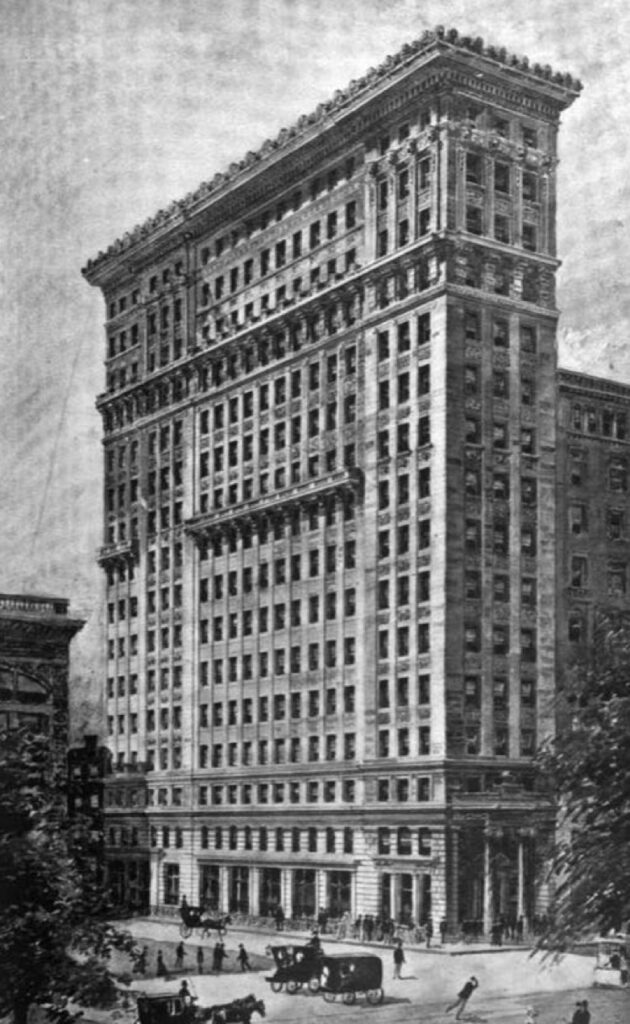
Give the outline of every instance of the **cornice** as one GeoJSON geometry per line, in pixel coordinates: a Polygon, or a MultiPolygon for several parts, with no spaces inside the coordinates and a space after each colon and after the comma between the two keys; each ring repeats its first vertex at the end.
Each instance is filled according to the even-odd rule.
{"type": "Polygon", "coordinates": [[[565,391],[577,395],[607,398],[613,395],[626,401],[630,401],[630,384],[626,384],[605,378],[565,369],[558,369],[558,387],[560,391],[565,391]]]}
{"type": "Polygon", "coordinates": [[[449,57],[449,66],[455,66],[460,73],[460,87],[467,84],[461,68],[471,64],[492,73],[493,81],[468,77],[475,90],[493,94],[498,81],[513,83],[512,103],[522,101],[523,92],[546,97],[549,106],[557,111],[571,104],[581,89],[581,83],[568,74],[555,72],[550,68],[510,54],[503,48],[485,44],[481,38],[462,36],[454,29],[447,30],[439,25],[435,30],[426,32],[419,39],[405,45],[376,68],[371,68],[362,78],[352,81],[346,89],[338,90],[329,101],[322,103],[310,115],[304,115],[290,128],[281,130],[276,139],[265,141],[257,152],[250,151],[245,156],[180,200],[174,202],[141,225],[135,227],[86,264],[82,273],[91,284],[103,286],[113,272],[120,272],[121,260],[138,259],[149,238],[152,246],[168,243],[168,249],[184,241],[184,234],[190,230],[190,219],[207,213],[210,205],[227,198],[235,188],[258,177],[262,169],[267,169],[316,140],[321,140],[322,134],[384,93],[435,59],[449,57]]]}

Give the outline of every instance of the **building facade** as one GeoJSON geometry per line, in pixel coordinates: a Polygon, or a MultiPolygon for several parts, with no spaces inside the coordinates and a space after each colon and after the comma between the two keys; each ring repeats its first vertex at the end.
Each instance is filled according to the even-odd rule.
{"type": "Polygon", "coordinates": [[[51,749],[59,766],[65,765],[68,740],[68,698],[70,642],[84,624],[83,620],[68,617],[68,599],[28,595],[0,594],[0,732],[26,727],[37,733],[46,733],[50,737],[51,749]]]}
{"type": "Polygon", "coordinates": [[[98,400],[104,423],[104,545],[99,556],[106,576],[108,611],[108,730],[115,768],[107,798],[109,857],[116,856],[123,828],[149,874],[151,906],[203,899],[223,910],[265,915],[281,904],[288,918],[343,913],[490,922],[495,915],[531,917],[545,900],[536,873],[554,818],[536,787],[532,759],[538,743],[552,732],[556,666],[556,159],[559,116],[580,91],[575,80],[442,30],[422,37],[263,147],[98,255],[83,275],[103,292],[107,311],[107,390],[98,400]]]}
{"type": "Polygon", "coordinates": [[[558,449],[559,491],[563,498],[559,506],[558,536],[562,543],[562,552],[558,562],[558,592],[561,596],[558,629],[558,654],[562,664],[569,666],[582,658],[591,646],[599,613],[613,614],[627,612],[630,557],[629,515],[630,387],[608,379],[562,370],[558,378],[559,445],[558,449]]]}

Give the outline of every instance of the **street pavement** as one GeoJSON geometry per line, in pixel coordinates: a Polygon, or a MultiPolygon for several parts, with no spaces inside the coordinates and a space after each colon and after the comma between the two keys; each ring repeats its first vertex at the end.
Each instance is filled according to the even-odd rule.
{"type": "MultiPolygon", "coordinates": [[[[461,1018],[467,1024],[524,1022],[527,1006],[537,1011],[537,1024],[559,1024],[570,1021],[578,998],[588,998],[593,1012],[592,1024],[630,1024],[630,999],[627,992],[607,992],[591,989],[594,963],[590,957],[567,954],[557,961],[522,948],[501,948],[482,946],[406,947],[401,981],[393,979],[392,947],[322,937],[324,952],[375,953],[383,959],[385,1000],[381,1006],[369,1006],[361,995],[354,1006],[326,1003],[320,995],[302,991],[297,994],[273,993],[265,979],[274,970],[199,976],[191,969],[166,982],[153,978],[134,980],[133,989],[147,991],[177,990],[185,976],[201,1007],[226,1002],[251,993],[265,1001],[267,1020],[284,1022],[343,1021],[347,1024],[366,1024],[366,1019],[385,1024],[405,1024],[412,1021],[427,1024],[455,1019],[444,1012],[469,976],[475,975],[480,983],[461,1018]]],[[[137,918],[124,924],[141,945],[143,940],[150,942],[152,952],[148,964],[151,972],[154,965],[154,942],[162,947],[167,964],[173,963],[173,950],[180,937],[177,923],[137,918]]],[[[230,927],[224,941],[233,965],[240,941],[250,953],[263,955],[268,945],[305,942],[308,933],[279,933],[230,927]]],[[[188,965],[194,965],[196,946],[204,946],[206,968],[210,966],[216,937],[201,942],[196,934],[185,940],[188,965]]]]}

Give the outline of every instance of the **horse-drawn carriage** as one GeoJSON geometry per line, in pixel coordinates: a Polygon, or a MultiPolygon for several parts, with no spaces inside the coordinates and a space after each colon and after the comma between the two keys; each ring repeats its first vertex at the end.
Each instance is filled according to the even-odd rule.
{"type": "Polygon", "coordinates": [[[202,938],[208,936],[212,931],[216,931],[220,938],[227,933],[227,926],[232,920],[229,914],[220,914],[213,917],[206,913],[202,907],[196,906],[190,906],[183,902],[179,909],[181,921],[179,931],[182,938],[189,938],[195,929],[200,928],[202,938]]]}
{"type": "Polygon", "coordinates": [[[321,958],[321,990],[326,1001],[333,1002],[339,996],[344,1003],[350,1005],[355,1003],[357,994],[365,994],[368,1002],[374,1005],[382,1003],[384,998],[384,991],[382,987],[383,967],[381,958],[371,955],[352,955],[339,954],[332,956],[326,956],[321,958]]]}
{"type": "Polygon", "coordinates": [[[138,1024],[251,1024],[252,1015],[257,1012],[261,1017],[265,1017],[265,1003],[252,994],[225,1004],[219,1004],[206,1008],[197,1006],[190,996],[163,992],[156,994],[142,994],[137,999],[138,1015],[138,1024]]]}
{"type": "Polygon", "coordinates": [[[311,943],[306,945],[295,945],[267,946],[266,953],[272,956],[275,962],[276,970],[272,976],[266,978],[270,983],[272,991],[280,992],[284,986],[289,994],[295,994],[305,983],[312,992],[319,991],[322,959],[322,955],[316,946],[311,943]]]}

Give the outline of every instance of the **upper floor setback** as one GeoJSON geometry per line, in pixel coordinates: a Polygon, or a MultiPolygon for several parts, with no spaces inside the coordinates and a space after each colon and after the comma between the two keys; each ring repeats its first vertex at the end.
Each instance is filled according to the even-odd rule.
{"type": "MultiPolygon", "coordinates": [[[[242,217],[245,231],[263,230],[271,218],[268,201],[264,210],[265,198],[287,187],[308,178],[311,197],[320,165],[328,164],[326,183],[333,186],[338,172],[332,164],[360,144],[368,160],[396,150],[412,134],[417,134],[441,120],[457,117],[468,121],[472,132],[485,132],[528,153],[544,147],[552,157],[558,115],[574,100],[582,86],[573,78],[507,54],[504,49],[484,46],[483,41],[439,29],[404,47],[392,57],[325,103],[290,129],[283,129],[275,141],[267,140],[257,153],[252,153],[184,198],[135,228],[86,265],[83,272],[89,282],[106,290],[129,277],[129,260],[137,268],[168,252],[187,235],[194,235],[201,225],[213,235],[214,255],[227,241],[221,226],[242,217]],[[444,110],[438,111],[437,96],[445,100],[444,110]],[[413,125],[406,115],[414,110],[413,125]],[[468,108],[461,107],[467,97],[468,108]]],[[[274,217],[285,211],[274,205],[274,217]]]]}

